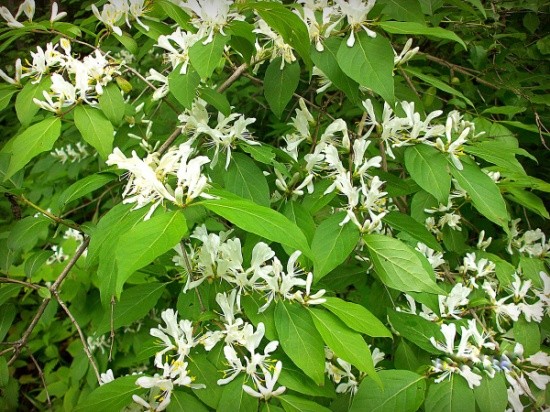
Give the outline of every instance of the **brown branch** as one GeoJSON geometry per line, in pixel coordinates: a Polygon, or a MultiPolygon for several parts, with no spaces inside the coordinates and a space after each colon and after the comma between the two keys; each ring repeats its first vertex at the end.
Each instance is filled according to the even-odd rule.
{"type": "Polygon", "coordinates": [[[43,209],[29,200],[23,195],[18,196],[18,198],[21,201],[39,212],[55,222],[74,229],[82,233],[83,233],[79,225],[69,221],[63,219],[55,215],[48,211],[43,209]]]}
{"type": "MultiPolygon", "coordinates": [[[[22,348],[25,347],[31,334],[41,318],[48,304],[51,300],[51,297],[46,297],[42,302],[30,324],[25,331],[22,336],[18,341],[12,342],[14,353],[8,362],[8,366],[12,365],[19,356],[22,348]]],[[[86,238],[70,260],[67,265],[50,288],[52,294],[56,293],[62,283],[76,263],[77,261],[86,249],[89,243],[90,239],[86,238]]]]}
{"type": "Polygon", "coordinates": [[[64,302],[60,299],[58,290],[51,291],[59,304],[66,313],[79,334],[80,339],[83,345],[83,348],[96,375],[99,384],[101,381],[101,379],[99,371],[88,346],[84,335],[78,323],[64,302]]]}
{"type": "Polygon", "coordinates": [[[46,397],[48,405],[48,409],[52,410],[52,405],[51,401],[45,380],[43,371],[37,361],[32,354],[33,353],[29,353],[30,357],[38,371],[39,375],[39,377],[44,387],[46,397]]]}
{"type": "Polygon", "coordinates": [[[0,277],[0,283],[6,283],[19,284],[24,286],[28,288],[32,288],[32,289],[36,290],[40,288],[39,286],[31,283],[15,279],[4,277],[0,277]]]}

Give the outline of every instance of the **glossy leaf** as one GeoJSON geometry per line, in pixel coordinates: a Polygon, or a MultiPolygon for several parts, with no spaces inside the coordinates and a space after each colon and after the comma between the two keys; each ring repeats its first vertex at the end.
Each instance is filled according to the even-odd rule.
{"type": "Polygon", "coordinates": [[[27,250],[33,247],[37,243],[39,238],[46,237],[48,228],[52,221],[48,218],[42,215],[36,217],[30,216],[16,222],[9,233],[7,245],[11,250],[27,250]]]}
{"type": "Polygon", "coordinates": [[[311,247],[313,253],[315,257],[314,264],[314,278],[316,282],[347,259],[353,251],[359,241],[360,235],[359,231],[355,225],[349,222],[342,226],[341,223],[345,217],[345,212],[341,212],[333,215],[322,221],[315,232],[311,247]]]}
{"type": "Polygon", "coordinates": [[[62,192],[57,202],[60,208],[62,208],[67,204],[73,201],[81,198],[104,186],[116,178],[116,175],[112,174],[94,174],[81,179],[74,183],[62,192]]]}
{"type": "Polygon", "coordinates": [[[246,374],[241,374],[232,381],[223,387],[223,390],[218,407],[216,412],[231,412],[235,411],[250,412],[257,412],[258,408],[258,398],[253,397],[246,393],[242,388],[244,384],[248,384],[248,386],[252,387],[254,386],[252,382],[246,374]]]}
{"type": "Polygon", "coordinates": [[[51,81],[49,77],[45,77],[38,83],[28,82],[18,94],[15,101],[15,108],[17,117],[23,126],[28,126],[40,109],[39,106],[34,103],[33,99],[44,100],[43,92],[49,90],[51,85],[51,81]]]}
{"type": "Polygon", "coordinates": [[[395,211],[390,211],[382,220],[394,229],[405,233],[434,250],[439,251],[443,251],[440,244],[431,233],[427,230],[425,226],[421,224],[411,217],[403,213],[395,211]]]}
{"type": "Polygon", "coordinates": [[[7,180],[24,167],[35,157],[41,153],[51,150],[59,137],[61,132],[61,120],[57,117],[49,117],[41,121],[32,125],[14,138],[3,148],[2,152],[5,152],[8,147],[11,154],[10,163],[3,181],[7,180]]]}
{"type": "Polygon", "coordinates": [[[284,394],[276,398],[281,402],[283,407],[286,412],[330,412],[331,410],[315,402],[293,395],[288,394],[284,394]]]}
{"type": "Polygon", "coordinates": [[[109,121],[114,125],[120,125],[125,113],[125,104],[124,99],[120,90],[115,84],[110,84],[104,87],[103,93],[98,98],[99,106],[109,121]]]}
{"type": "Polygon", "coordinates": [[[382,322],[367,309],[363,306],[352,302],[348,302],[335,297],[326,297],[326,302],[322,305],[337,316],[350,328],[357,331],[373,337],[392,337],[391,332],[386,328],[382,322]]]}
{"type": "Polygon", "coordinates": [[[269,106],[275,115],[280,118],[285,108],[290,101],[298,85],[300,74],[300,67],[298,63],[286,63],[281,69],[281,58],[277,58],[270,63],[265,73],[264,84],[264,94],[269,106]]]}
{"type": "Polygon", "coordinates": [[[74,116],[75,124],[85,141],[97,150],[100,155],[105,160],[112,151],[114,138],[114,131],[112,123],[109,121],[101,111],[90,106],[78,105],[74,111],[74,116]]]}
{"type": "Polygon", "coordinates": [[[135,384],[138,377],[131,375],[118,378],[111,382],[97,388],[81,401],[76,408],[74,412],[94,412],[112,410],[120,410],[133,403],[132,396],[145,390],[135,384]]]}
{"type": "Polygon", "coordinates": [[[391,412],[395,411],[412,412],[416,411],[423,404],[426,385],[424,377],[410,371],[400,370],[384,370],[377,373],[382,383],[381,387],[368,375],[361,383],[358,391],[354,398],[350,412],[391,412]]]}
{"type": "Polygon", "coordinates": [[[320,385],[324,383],[324,365],[325,359],[323,339],[315,327],[310,315],[306,309],[298,305],[289,303],[285,301],[278,301],[275,307],[275,323],[281,347],[294,363],[308,376],[315,382],[320,385]]]}
{"type": "Polygon", "coordinates": [[[405,22],[387,21],[385,22],[380,22],[379,25],[385,31],[392,34],[409,34],[424,35],[452,41],[459,43],[465,50],[467,49],[466,45],[460,37],[453,32],[439,27],[427,27],[424,25],[414,22],[405,22]]]}
{"type": "Polygon", "coordinates": [[[193,101],[195,100],[196,92],[201,80],[200,76],[194,68],[188,66],[186,74],[180,73],[180,66],[179,66],[168,75],[168,81],[170,93],[187,109],[191,109],[193,101]]]}
{"type": "Polygon", "coordinates": [[[233,153],[232,160],[227,170],[223,175],[224,185],[227,190],[241,197],[252,201],[259,205],[266,206],[270,206],[270,194],[268,185],[266,179],[261,170],[250,157],[240,153],[233,153]]]}
{"type": "Polygon", "coordinates": [[[441,355],[440,351],[433,346],[430,341],[430,337],[434,337],[438,341],[442,341],[443,337],[440,331],[440,327],[436,324],[416,315],[393,311],[388,311],[388,319],[395,330],[397,330],[402,337],[408,340],[427,352],[433,354],[441,355]]]}
{"type": "Polygon", "coordinates": [[[370,89],[385,99],[388,103],[393,104],[395,100],[394,91],[393,69],[394,65],[393,61],[394,57],[393,50],[389,41],[383,36],[370,37],[363,31],[356,34],[354,47],[348,47],[346,43],[342,42],[339,48],[337,55],[338,62],[343,72],[362,86],[370,89]]]}
{"type": "Polygon", "coordinates": [[[468,386],[467,382],[459,374],[451,374],[450,379],[446,379],[437,384],[433,383],[429,386],[424,404],[426,412],[437,412],[441,411],[454,412],[475,412],[475,400],[473,392],[468,386]]]}
{"type": "Polygon", "coordinates": [[[493,378],[487,378],[484,376],[479,386],[475,387],[473,391],[477,406],[480,411],[489,412],[500,412],[506,409],[508,402],[507,387],[504,373],[496,373],[493,378]]]}
{"type": "Polygon", "coordinates": [[[218,65],[223,57],[223,53],[225,45],[229,39],[229,36],[217,33],[209,43],[205,44],[201,41],[196,42],[189,50],[189,59],[194,68],[203,80],[210,77],[218,65]]]}
{"type": "Polygon", "coordinates": [[[377,274],[386,285],[397,290],[423,292],[439,294],[445,294],[435,282],[435,276],[432,269],[431,273],[427,271],[421,260],[423,256],[420,256],[409,246],[397,239],[382,235],[372,234],[363,236],[372,262],[377,274]]]}
{"type": "Polygon", "coordinates": [[[195,397],[188,393],[181,391],[173,390],[171,397],[171,401],[167,408],[167,412],[208,412],[208,408],[195,397]]]}
{"type": "Polygon", "coordinates": [[[117,296],[121,291],[123,285],[131,274],[152,262],[155,259],[175,246],[182,238],[187,233],[188,229],[184,215],[178,211],[168,212],[155,216],[148,220],[139,222],[126,233],[121,236],[116,251],[117,277],[116,288],[117,296]]]}
{"type": "Polygon", "coordinates": [[[445,156],[438,150],[430,146],[422,144],[409,147],[405,150],[405,165],[410,175],[419,186],[432,195],[442,204],[446,206],[451,186],[451,177],[448,171],[448,163],[445,156]]]}

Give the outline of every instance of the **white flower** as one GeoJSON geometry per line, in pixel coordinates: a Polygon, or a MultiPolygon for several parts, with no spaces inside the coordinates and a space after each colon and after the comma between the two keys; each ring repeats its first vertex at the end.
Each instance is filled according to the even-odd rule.
{"type": "Polygon", "coordinates": [[[367,0],[366,4],[363,0],[351,0],[347,1],[343,0],[335,0],[335,4],[340,8],[342,14],[346,16],[348,23],[351,27],[351,33],[346,43],[348,47],[352,47],[355,43],[355,35],[354,33],[356,29],[361,28],[366,32],[369,37],[376,37],[376,33],[366,27],[365,24],[367,19],[367,15],[375,5],[376,0],[367,0]]]}
{"type": "Polygon", "coordinates": [[[273,397],[281,395],[286,389],[285,385],[278,388],[274,389],[282,369],[282,362],[278,360],[272,375],[268,369],[262,366],[261,368],[264,376],[263,382],[258,378],[253,378],[257,391],[247,385],[243,385],[243,390],[251,396],[267,400],[273,397]]]}
{"type": "Polygon", "coordinates": [[[16,18],[10,12],[7,7],[3,6],[1,7],[0,8],[0,15],[7,23],[8,27],[15,28],[21,28],[25,26],[22,23],[18,22],[16,18]]]}
{"type": "Polygon", "coordinates": [[[35,11],[35,1],[33,0],[25,0],[19,7],[17,13],[16,12],[15,19],[16,19],[23,13],[26,15],[28,20],[32,21],[35,11]]]}
{"type": "Polygon", "coordinates": [[[482,378],[479,374],[474,373],[468,365],[462,365],[459,370],[458,372],[467,382],[470,389],[474,389],[475,386],[479,386],[481,383],[482,378]]]}
{"type": "Polygon", "coordinates": [[[196,34],[183,31],[178,27],[175,32],[169,35],[163,35],[159,36],[156,46],[166,50],[165,58],[171,63],[173,70],[180,64],[180,74],[186,74],[189,62],[189,49],[201,38],[196,34]]]}
{"type": "Polygon", "coordinates": [[[125,0],[110,0],[110,3],[105,4],[100,14],[99,10],[96,5],[92,4],[91,8],[96,18],[100,21],[112,31],[118,35],[118,36],[122,36],[122,30],[118,26],[118,22],[124,17],[128,10],[128,6],[125,0]]]}
{"type": "Polygon", "coordinates": [[[540,351],[532,355],[526,359],[527,361],[536,366],[546,367],[550,367],[550,354],[549,356],[546,352],[540,351]]]}
{"type": "Polygon", "coordinates": [[[227,0],[188,0],[179,2],[179,6],[193,17],[190,21],[198,30],[198,34],[200,38],[207,36],[203,44],[209,44],[213,39],[215,32],[219,32],[225,36],[224,28],[232,19],[241,20],[244,18],[236,13],[230,13],[230,7],[234,2],[227,0]]]}
{"type": "Polygon", "coordinates": [[[412,38],[409,38],[401,51],[399,55],[394,51],[395,56],[394,59],[394,65],[399,66],[397,65],[402,65],[408,61],[419,51],[419,47],[415,47],[414,49],[411,49],[412,44],[413,40],[412,38]]]}
{"type": "Polygon", "coordinates": [[[22,75],[22,70],[21,59],[17,59],[14,68],[14,78],[9,77],[4,71],[0,69],[0,77],[5,81],[10,84],[16,85],[20,85],[20,83],[22,75]]]}
{"type": "Polygon", "coordinates": [[[100,386],[110,382],[114,381],[114,375],[112,369],[110,369],[105,372],[106,373],[101,373],[100,376],[100,386]]]}
{"type": "Polygon", "coordinates": [[[66,16],[68,14],[65,12],[58,13],[58,8],[59,10],[57,2],[53,1],[52,4],[51,14],[50,21],[52,23],[60,20],[66,16]]]}

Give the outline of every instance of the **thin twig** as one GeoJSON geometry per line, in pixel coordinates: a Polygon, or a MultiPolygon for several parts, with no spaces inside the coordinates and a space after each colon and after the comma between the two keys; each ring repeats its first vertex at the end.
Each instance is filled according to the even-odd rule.
{"type": "Polygon", "coordinates": [[[31,283],[15,279],[4,277],[0,277],[0,283],[8,283],[19,284],[24,286],[28,288],[32,288],[32,289],[36,290],[40,288],[39,286],[31,283]]]}
{"type": "Polygon", "coordinates": [[[21,201],[39,212],[55,222],[74,229],[82,233],[83,233],[79,225],[76,224],[63,219],[55,215],[48,211],[43,209],[29,200],[23,195],[18,196],[18,198],[21,201]]]}
{"type": "Polygon", "coordinates": [[[83,348],[96,375],[99,384],[101,380],[100,374],[91,352],[87,344],[86,339],[78,323],[66,305],[59,296],[59,292],[56,290],[51,292],[59,304],[66,313],[79,334],[80,339],[83,345],[83,348]]]}
{"type": "Polygon", "coordinates": [[[32,354],[33,353],[29,353],[30,357],[38,371],[39,375],[39,377],[44,387],[46,397],[48,405],[48,409],[51,410],[52,408],[51,398],[50,398],[49,394],[45,380],[43,371],[37,361],[32,354]]]}
{"type": "MultiPolygon", "coordinates": [[[[24,332],[22,337],[18,341],[12,342],[14,350],[14,353],[8,362],[8,366],[12,365],[19,356],[22,347],[25,347],[31,334],[41,318],[48,304],[51,300],[51,296],[44,299],[43,300],[30,324],[24,332]]],[[[56,280],[50,288],[51,293],[55,293],[58,289],[63,281],[68,275],[71,269],[73,268],[77,261],[87,248],[90,240],[89,237],[85,239],[56,280]]]]}
{"type": "MultiPolygon", "coordinates": [[[[157,87],[155,86],[149,81],[138,71],[132,67],[125,65],[124,67],[129,71],[132,73],[145,83],[146,83],[148,87],[152,89],[153,91],[157,91],[157,87]]],[[[165,98],[161,99],[177,114],[181,113],[180,112],[172,102],[165,98]]]]}

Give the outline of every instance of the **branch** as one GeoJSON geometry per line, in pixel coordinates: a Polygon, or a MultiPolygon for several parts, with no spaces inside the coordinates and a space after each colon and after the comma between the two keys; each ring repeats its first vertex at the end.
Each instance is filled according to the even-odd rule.
{"type": "Polygon", "coordinates": [[[39,286],[31,283],[19,280],[6,277],[0,277],[0,283],[8,283],[19,284],[24,286],[28,288],[33,288],[31,289],[37,290],[40,288],[39,286]]]}
{"type": "Polygon", "coordinates": [[[82,233],[83,233],[79,225],[69,221],[63,219],[55,215],[48,211],[43,209],[29,200],[23,195],[17,197],[24,203],[36,210],[55,222],[74,229],[82,233]]]}

